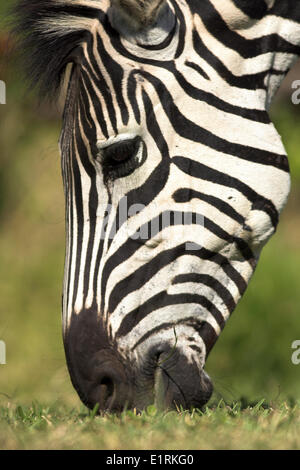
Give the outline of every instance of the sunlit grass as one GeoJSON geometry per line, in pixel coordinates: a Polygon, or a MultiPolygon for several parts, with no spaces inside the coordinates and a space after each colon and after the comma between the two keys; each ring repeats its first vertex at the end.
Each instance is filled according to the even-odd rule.
{"type": "Polygon", "coordinates": [[[44,405],[35,402],[30,406],[23,406],[9,403],[5,406],[0,407],[0,449],[94,449],[118,450],[127,449],[275,449],[297,449],[300,445],[299,427],[300,423],[300,405],[291,406],[284,402],[280,406],[268,405],[262,401],[252,406],[243,407],[238,401],[230,406],[221,401],[215,406],[206,408],[202,411],[196,409],[190,412],[184,411],[175,411],[160,413],[152,406],[143,412],[126,411],[119,415],[107,414],[100,416],[83,408],[79,409],[72,409],[61,404],[44,405]]]}

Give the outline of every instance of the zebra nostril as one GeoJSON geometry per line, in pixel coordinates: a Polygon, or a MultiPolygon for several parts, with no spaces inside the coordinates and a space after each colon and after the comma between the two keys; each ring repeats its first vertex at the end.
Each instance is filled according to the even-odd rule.
{"type": "Polygon", "coordinates": [[[90,386],[87,391],[89,407],[92,408],[97,404],[99,405],[99,411],[121,411],[130,401],[131,393],[131,389],[129,385],[129,381],[123,364],[115,357],[115,352],[106,349],[98,352],[96,355],[94,360],[91,374],[89,378],[90,386]]]}
{"type": "Polygon", "coordinates": [[[107,376],[105,376],[101,379],[100,383],[99,398],[98,397],[99,408],[102,409],[110,409],[113,405],[115,389],[115,385],[111,377],[107,376]]]}

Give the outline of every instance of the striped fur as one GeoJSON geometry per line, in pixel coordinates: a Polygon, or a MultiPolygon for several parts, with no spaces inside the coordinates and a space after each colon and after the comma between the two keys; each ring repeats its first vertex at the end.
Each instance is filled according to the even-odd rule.
{"type": "MultiPolygon", "coordinates": [[[[111,26],[107,14],[111,6],[108,1],[19,1],[20,29],[26,33],[24,47],[31,58],[32,75],[45,87],[57,88],[66,64],[71,61],[72,67],[61,138],[62,166],[66,199],[67,242],[63,304],[63,323],[67,358],[73,382],[83,401],[90,406],[100,400],[96,386],[91,390],[87,388],[88,375],[93,375],[93,363],[106,364],[108,355],[113,354],[120,370],[124,368],[123,382],[130,391],[129,405],[141,407],[153,399],[153,364],[148,361],[150,351],[166,352],[160,345],[176,346],[177,353],[164,369],[172,383],[186,382],[184,390],[178,386],[171,401],[200,406],[208,400],[212,388],[203,369],[207,356],[247,286],[256,266],[262,248],[276,229],[280,213],[286,202],[290,187],[289,166],[281,139],[270,120],[267,110],[280,83],[298,56],[300,40],[299,14],[294,1],[255,0],[168,0],[169,29],[156,25],[162,37],[146,33],[126,37],[111,26]],[[119,163],[113,162],[114,148],[118,150],[119,163]],[[133,155],[121,163],[131,147],[133,155]]],[[[135,2],[118,1],[130,11],[135,2]]]]}

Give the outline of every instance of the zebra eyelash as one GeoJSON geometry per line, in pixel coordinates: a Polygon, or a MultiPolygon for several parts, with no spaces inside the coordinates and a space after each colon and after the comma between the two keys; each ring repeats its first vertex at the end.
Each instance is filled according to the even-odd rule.
{"type": "Polygon", "coordinates": [[[105,181],[106,180],[114,180],[121,177],[128,176],[134,172],[136,168],[142,165],[146,158],[146,147],[140,136],[137,136],[133,138],[124,140],[114,143],[99,150],[97,157],[97,161],[101,164],[105,181]]]}

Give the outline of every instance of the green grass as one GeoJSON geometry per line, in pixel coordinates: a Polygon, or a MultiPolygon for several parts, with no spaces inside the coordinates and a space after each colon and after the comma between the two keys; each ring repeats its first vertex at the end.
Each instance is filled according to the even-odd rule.
{"type": "Polygon", "coordinates": [[[171,450],[218,449],[298,449],[300,445],[300,405],[291,406],[286,403],[271,406],[260,402],[253,406],[242,407],[238,402],[230,406],[221,401],[217,406],[205,408],[202,412],[198,410],[160,413],[152,406],[140,414],[128,411],[118,416],[111,414],[98,416],[83,409],[71,409],[58,403],[47,406],[35,402],[31,406],[9,405],[0,407],[0,449],[104,449],[108,450],[145,449],[171,450]]]}

